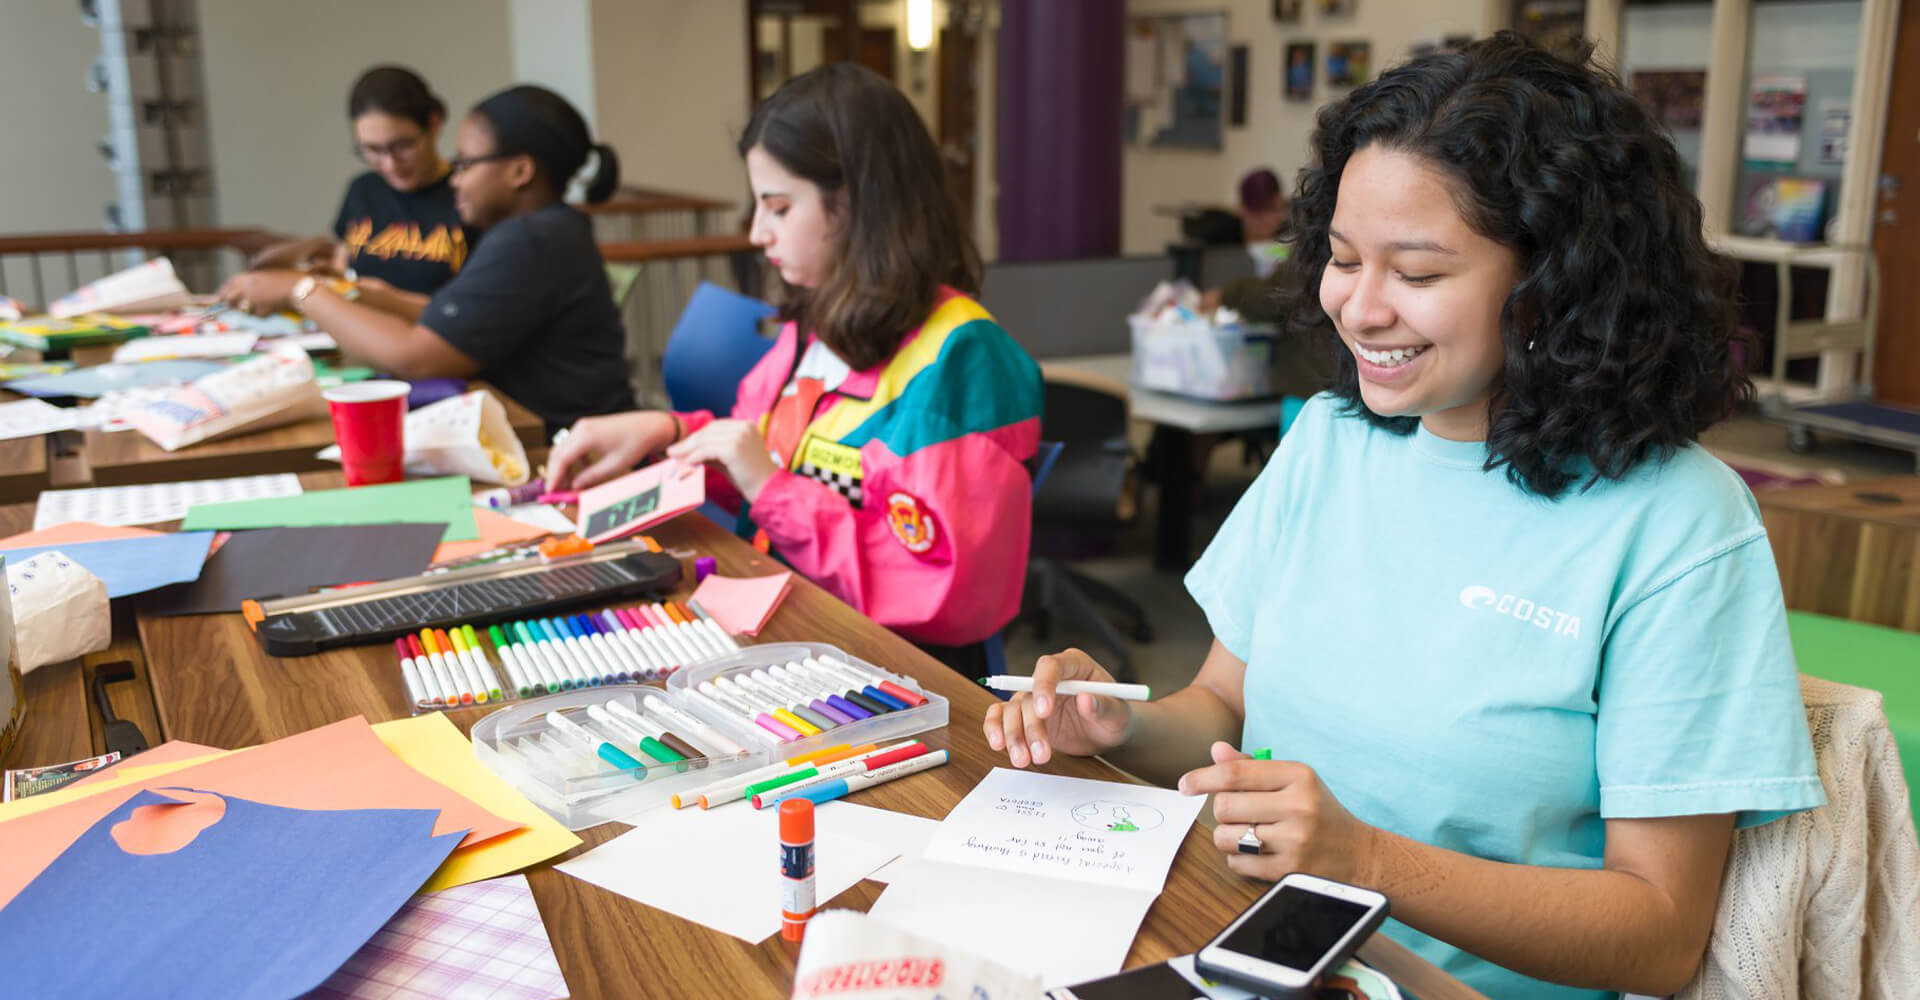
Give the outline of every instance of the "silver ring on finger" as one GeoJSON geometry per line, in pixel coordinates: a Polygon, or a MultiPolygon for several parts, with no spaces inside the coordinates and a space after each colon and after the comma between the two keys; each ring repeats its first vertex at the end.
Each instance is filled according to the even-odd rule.
{"type": "Polygon", "coordinates": [[[1258,855],[1263,853],[1264,844],[1256,833],[1256,827],[1250,823],[1236,843],[1236,848],[1239,853],[1249,855],[1258,855]]]}

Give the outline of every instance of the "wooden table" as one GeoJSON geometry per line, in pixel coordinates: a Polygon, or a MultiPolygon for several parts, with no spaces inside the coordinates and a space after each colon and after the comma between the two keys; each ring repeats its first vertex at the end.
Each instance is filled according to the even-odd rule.
{"type": "MultiPolygon", "coordinates": [[[[147,735],[233,748],[276,739],[357,714],[376,721],[404,716],[407,707],[399,672],[386,645],[341,649],[292,660],[265,655],[238,615],[163,617],[137,616],[138,640],[153,668],[148,672],[159,731],[147,735]]],[[[797,950],[777,937],[752,945],[640,904],[553,870],[550,861],[526,872],[573,997],[788,997],[797,950]]],[[[761,642],[807,640],[827,642],[911,676],[950,701],[950,726],[919,737],[952,753],[950,765],[858,794],[862,804],[940,818],[1001,760],[988,751],[979,733],[993,696],[796,575],[791,593],[759,637],[761,642]]],[[[1195,826],[1171,871],[1166,888],[1146,917],[1126,962],[1131,967],[1194,951],[1265,888],[1227,871],[1203,827],[1195,826]]],[[[669,550],[692,548],[717,556],[721,573],[738,576],[768,573],[776,564],[702,517],[682,517],[652,533],[669,550]]],[[[1361,955],[1428,1000],[1479,996],[1386,938],[1375,936],[1361,955]]],[[[35,723],[67,734],[52,759],[67,760],[93,752],[79,745],[85,727],[57,718],[72,713],[71,692],[56,684],[35,682],[27,694],[35,723]]],[[[1052,773],[1110,780],[1127,780],[1099,760],[1064,758],[1042,769],[1052,773]]],[[[824,904],[866,910],[883,887],[865,880],[824,904]]],[[[625,832],[620,823],[582,831],[583,851],[625,832]]],[[[487,713],[482,708],[448,713],[464,732],[487,713]]],[[[338,486],[338,472],[302,475],[309,488],[338,486]]],[[[0,510],[0,530],[22,515],[18,506],[0,510]]]]}
{"type": "Polygon", "coordinates": [[[1781,576],[1788,608],[1920,632],[1920,477],[1904,476],[1861,481],[1843,485],[1764,490],[1756,494],[1781,576]]]}
{"type": "MultiPolygon", "coordinates": [[[[48,485],[49,477],[48,442],[46,434],[0,440],[0,504],[9,504],[33,499],[48,485]]],[[[0,389],[0,403],[16,401],[26,397],[0,389]]]]}
{"type": "MultiPolygon", "coordinates": [[[[315,459],[315,454],[335,443],[331,420],[323,416],[276,428],[203,442],[169,453],[136,431],[109,432],[94,430],[85,432],[85,454],[95,486],[113,486],[224,477],[338,469],[337,464],[315,459]]],[[[529,450],[545,447],[544,424],[536,414],[496,390],[490,390],[503,404],[514,432],[529,450]]],[[[482,383],[473,383],[474,388],[490,388],[482,383]]]]}

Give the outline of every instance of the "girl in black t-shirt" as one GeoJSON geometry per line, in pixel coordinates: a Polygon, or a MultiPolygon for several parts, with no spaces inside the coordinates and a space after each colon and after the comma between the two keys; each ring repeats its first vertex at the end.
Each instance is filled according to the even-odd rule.
{"type": "Polygon", "coordinates": [[[314,266],[357,274],[368,303],[414,319],[429,297],[457,273],[471,251],[476,233],[462,224],[455,206],[449,166],[437,147],[446,107],[420,77],[405,68],[381,65],[362,74],[350,93],[348,107],[356,154],[372,168],[349,183],[331,234],[277,244],[261,252],[251,263],[255,269],[308,269],[314,266]]]}
{"type": "Polygon", "coordinates": [[[542,417],[550,427],[565,426],[582,417],[626,410],[634,404],[624,357],[625,334],[588,217],[560,199],[592,153],[596,162],[585,192],[589,202],[605,201],[617,183],[619,165],[612,149],[592,142],[583,119],[564,99],[544,88],[522,85],[496,94],[477,105],[460,124],[450,176],[463,222],[488,232],[468,263],[420,309],[407,316],[366,305],[364,290],[293,271],[258,271],[236,276],[222,291],[222,297],[259,313],[292,306],[306,313],[348,353],[403,378],[481,378],[542,417]]]}

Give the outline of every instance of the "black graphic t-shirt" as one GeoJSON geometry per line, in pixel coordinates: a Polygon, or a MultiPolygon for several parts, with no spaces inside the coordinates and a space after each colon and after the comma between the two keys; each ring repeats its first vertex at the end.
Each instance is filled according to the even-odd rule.
{"type": "Polygon", "coordinates": [[[400,192],[371,170],[355,178],[348,187],[333,232],[348,247],[349,265],[360,275],[376,277],[400,289],[430,295],[443,287],[464,264],[478,235],[461,223],[454,204],[454,194],[448,177],[415,191],[400,192]]]}

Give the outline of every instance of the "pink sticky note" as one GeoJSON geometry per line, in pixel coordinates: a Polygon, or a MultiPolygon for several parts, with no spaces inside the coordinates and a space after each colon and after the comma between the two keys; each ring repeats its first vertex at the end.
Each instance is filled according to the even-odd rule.
{"type": "Polygon", "coordinates": [[[791,587],[791,572],[781,572],[773,575],[750,578],[734,578],[713,574],[700,583],[690,598],[711,615],[728,633],[757,635],[791,587]]]}
{"type": "Polygon", "coordinates": [[[589,541],[598,544],[626,537],[700,506],[705,501],[705,475],[701,467],[667,459],[579,493],[578,532],[589,541]]]}

